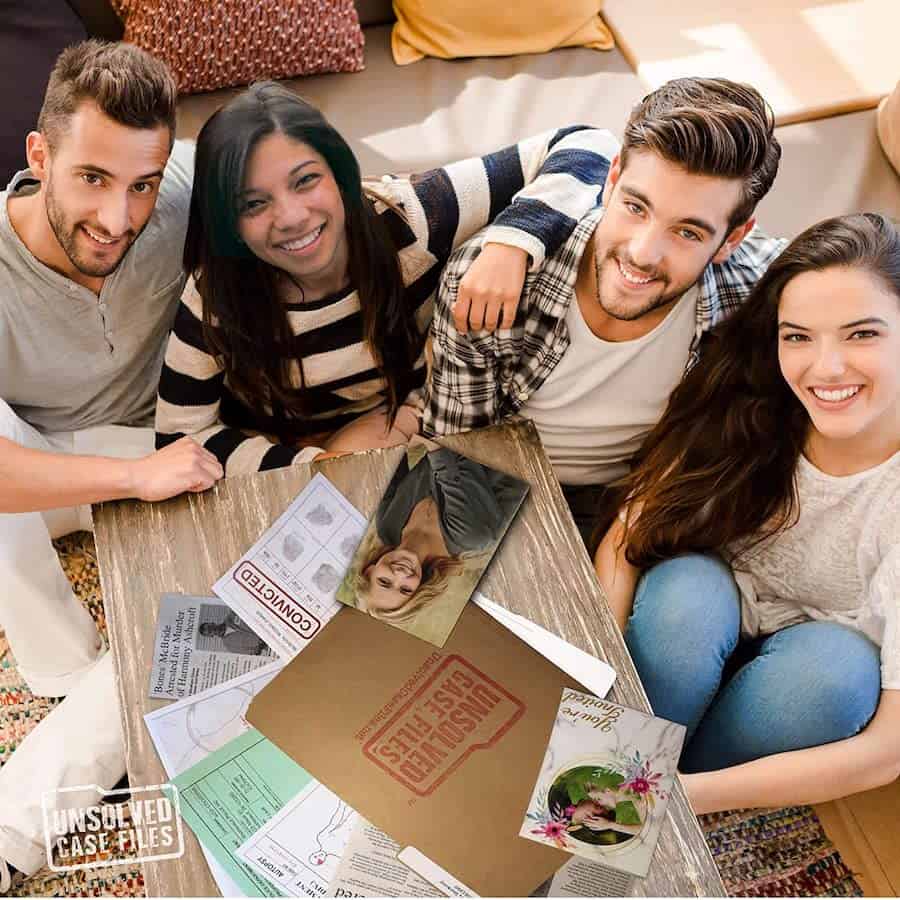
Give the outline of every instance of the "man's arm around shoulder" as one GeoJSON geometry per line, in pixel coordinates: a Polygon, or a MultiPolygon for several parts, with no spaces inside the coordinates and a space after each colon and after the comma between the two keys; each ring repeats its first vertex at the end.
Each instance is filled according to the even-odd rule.
{"type": "Polygon", "coordinates": [[[500,386],[498,376],[501,355],[500,347],[508,341],[509,330],[489,331],[459,331],[454,320],[454,308],[458,298],[460,283],[471,265],[481,252],[483,231],[461,246],[453,255],[445,268],[436,294],[431,334],[431,356],[429,374],[426,386],[422,425],[422,432],[428,436],[456,433],[495,424],[499,419],[500,386]]]}

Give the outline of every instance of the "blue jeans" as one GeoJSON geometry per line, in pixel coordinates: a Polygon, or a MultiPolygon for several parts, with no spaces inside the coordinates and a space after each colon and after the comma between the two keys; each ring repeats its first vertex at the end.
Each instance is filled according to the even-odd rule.
{"type": "Polygon", "coordinates": [[[836,623],[804,622],[755,640],[740,641],[740,594],[729,567],[715,557],[691,553],[668,560],[647,571],[639,581],[625,639],[655,714],[687,726],[687,739],[681,759],[681,771],[693,772],[717,770],[775,753],[814,746],[847,738],[861,731],[873,716],[880,697],[880,652],[862,633],[836,623]]]}

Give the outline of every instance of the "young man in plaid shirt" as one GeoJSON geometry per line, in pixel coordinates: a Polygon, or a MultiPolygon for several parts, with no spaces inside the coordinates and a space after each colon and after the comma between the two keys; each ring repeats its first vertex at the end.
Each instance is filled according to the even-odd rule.
{"type": "MultiPolygon", "coordinates": [[[[427,389],[422,430],[430,436],[489,426],[516,414],[533,419],[583,536],[590,535],[604,486],[623,475],[645,435],[661,416],[670,393],[697,356],[704,333],[739,305],[785,243],[765,236],[755,226],[754,209],[774,181],[780,156],[771,109],[753,88],[722,79],[687,78],[672,81],[646,97],[630,115],[620,151],[611,158],[601,203],[573,225],[571,237],[536,270],[529,271],[515,318],[493,333],[471,329],[467,309],[456,300],[459,282],[482,249],[478,234],[457,250],[444,271],[435,306],[433,329],[433,365],[427,389]]],[[[578,180],[577,166],[561,175],[578,180]]]]}

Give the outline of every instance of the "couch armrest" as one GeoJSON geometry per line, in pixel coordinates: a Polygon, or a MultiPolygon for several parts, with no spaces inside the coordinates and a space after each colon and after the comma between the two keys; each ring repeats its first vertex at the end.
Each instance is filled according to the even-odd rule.
{"type": "Polygon", "coordinates": [[[84,24],[89,36],[112,41],[120,40],[124,32],[124,26],[114,11],[109,0],[66,0],[84,24]]]}

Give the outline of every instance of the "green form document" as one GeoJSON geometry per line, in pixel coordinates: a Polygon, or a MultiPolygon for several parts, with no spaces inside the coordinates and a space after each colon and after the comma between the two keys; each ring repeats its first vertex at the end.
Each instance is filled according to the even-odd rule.
{"type": "Polygon", "coordinates": [[[237,857],[236,850],[274,816],[302,789],[314,780],[309,774],[258,731],[251,728],[172,780],[179,790],[182,817],[201,842],[249,897],[286,896],[278,888],[237,857]]]}

